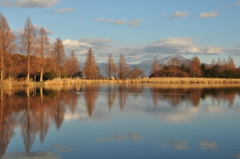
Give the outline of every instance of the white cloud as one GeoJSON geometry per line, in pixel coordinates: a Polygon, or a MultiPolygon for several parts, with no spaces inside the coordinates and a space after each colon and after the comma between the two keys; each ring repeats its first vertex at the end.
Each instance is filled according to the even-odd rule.
{"type": "Polygon", "coordinates": [[[209,12],[202,12],[199,17],[200,18],[209,18],[218,16],[218,12],[216,9],[215,11],[209,12]]]}
{"type": "Polygon", "coordinates": [[[239,6],[240,6],[240,0],[235,4],[239,6]]]}
{"type": "Polygon", "coordinates": [[[169,16],[170,19],[181,18],[186,18],[187,17],[189,12],[187,11],[182,11],[184,12],[178,11],[169,16]]]}
{"type": "Polygon", "coordinates": [[[112,40],[108,39],[96,38],[85,38],[77,40],[73,40],[67,39],[63,40],[63,45],[64,45],[67,52],[68,53],[72,50],[74,50],[76,54],[79,58],[85,58],[85,56],[90,48],[93,49],[94,52],[98,54],[107,50],[112,46],[112,40]]]}
{"type": "Polygon", "coordinates": [[[165,13],[161,13],[162,16],[165,16],[167,14],[165,13]]]}
{"type": "Polygon", "coordinates": [[[74,11],[74,8],[67,8],[65,9],[58,9],[50,11],[46,11],[45,13],[61,13],[70,12],[74,11]]]}
{"type": "Polygon", "coordinates": [[[32,8],[36,7],[40,8],[44,8],[56,6],[61,0],[1,0],[0,5],[4,6],[13,7],[17,7],[32,8]]]}
{"type": "Polygon", "coordinates": [[[124,19],[115,19],[117,20],[111,19],[102,18],[98,18],[93,21],[100,21],[109,22],[113,25],[123,25],[125,24],[131,26],[137,26],[141,24],[141,22],[145,21],[142,19],[136,19],[132,20],[124,19]]]}
{"type": "Polygon", "coordinates": [[[177,53],[188,54],[219,54],[225,49],[220,47],[215,47],[211,46],[205,47],[198,46],[195,44],[194,43],[194,39],[190,38],[166,38],[168,39],[163,39],[156,42],[145,47],[144,50],[147,53],[158,53],[173,54],[177,53]]]}

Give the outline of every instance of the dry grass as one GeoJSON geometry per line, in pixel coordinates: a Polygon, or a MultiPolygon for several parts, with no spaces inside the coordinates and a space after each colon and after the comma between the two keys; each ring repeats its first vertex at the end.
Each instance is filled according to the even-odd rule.
{"type": "Polygon", "coordinates": [[[154,78],[136,79],[117,80],[95,80],[77,79],[71,79],[65,78],[67,79],[56,79],[47,81],[46,80],[44,84],[49,85],[72,85],[72,84],[76,85],[86,83],[149,83],[176,84],[240,84],[240,79],[232,79],[214,78],[154,78]]]}
{"type": "Polygon", "coordinates": [[[91,80],[76,78],[78,79],[74,79],[66,78],[62,79],[56,78],[58,79],[49,80],[42,83],[29,82],[12,80],[6,80],[0,83],[1,86],[23,86],[42,85],[48,85],[46,86],[55,85],[74,85],[96,83],[124,83],[129,84],[136,83],[142,84],[146,83],[157,84],[165,84],[163,85],[170,84],[172,85],[175,84],[179,85],[184,84],[194,84],[211,85],[209,84],[215,85],[234,84],[239,85],[240,83],[240,79],[233,79],[213,78],[150,78],[138,79],[134,79],[118,80],[120,79],[114,80],[91,80]]]}

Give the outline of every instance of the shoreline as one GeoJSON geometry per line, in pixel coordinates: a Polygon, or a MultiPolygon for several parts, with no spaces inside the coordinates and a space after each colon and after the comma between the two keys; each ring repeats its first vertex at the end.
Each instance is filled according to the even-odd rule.
{"type": "Polygon", "coordinates": [[[118,79],[114,80],[102,79],[91,80],[85,79],[76,78],[78,79],[64,78],[60,79],[58,78],[51,80],[46,81],[42,83],[38,82],[20,82],[12,80],[7,80],[0,83],[0,87],[22,86],[36,86],[55,85],[75,85],[82,84],[101,83],[124,83],[128,84],[141,83],[146,83],[173,84],[240,84],[240,79],[236,79],[216,78],[178,78],[172,77],[174,78],[165,77],[161,77],[163,78],[153,78],[133,79],[128,79],[122,80],[118,79]]]}

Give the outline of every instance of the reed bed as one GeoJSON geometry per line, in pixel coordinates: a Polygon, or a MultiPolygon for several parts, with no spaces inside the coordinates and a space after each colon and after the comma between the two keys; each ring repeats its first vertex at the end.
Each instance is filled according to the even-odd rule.
{"type": "Polygon", "coordinates": [[[70,85],[74,84],[75,85],[82,84],[87,83],[85,84],[96,83],[153,83],[172,84],[240,84],[240,79],[233,79],[213,78],[152,78],[132,79],[127,79],[123,80],[115,79],[117,80],[98,79],[94,80],[80,79],[72,79],[67,78],[63,79],[57,79],[49,80],[44,82],[45,85],[70,85]]]}

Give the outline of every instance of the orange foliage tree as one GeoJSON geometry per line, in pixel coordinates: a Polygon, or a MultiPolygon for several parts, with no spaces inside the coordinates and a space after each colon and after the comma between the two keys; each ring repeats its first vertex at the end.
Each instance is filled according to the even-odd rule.
{"type": "Polygon", "coordinates": [[[53,45],[52,49],[50,53],[50,57],[53,59],[55,70],[57,74],[57,75],[60,79],[61,76],[62,71],[61,73],[61,71],[63,67],[64,62],[65,64],[66,56],[64,47],[60,38],[57,38],[55,43],[53,45]]]}
{"type": "Polygon", "coordinates": [[[24,32],[22,35],[22,42],[21,40],[22,46],[22,50],[25,55],[26,53],[27,61],[27,76],[26,81],[29,81],[30,77],[31,69],[32,68],[31,66],[32,62],[31,57],[35,51],[36,39],[36,35],[34,26],[33,26],[31,21],[29,17],[26,21],[25,25],[24,32]]]}
{"type": "Polygon", "coordinates": [[[4,79],[4,76],[6,68],[6,63],[10,63],[9,62],[8,54],[10,53],[14,50],[15,46],[13,43],[15,39],[15,35],[12,33],[10,28],[9,28],[7,20],[1,12],[0,14],[0,63],[1,81],[5,80],[4,79]]]}
{"type": "Polygon", "coordinates": [[[38,71],[40,71],[40,82],[44,81],[43,80],[43,75],[45,71],[46,73],[47,68],[45,67],[47,66],[46,63],[46,57],[49,55],[50,51],[50,44],[48,36],[44,28],[45,27],[41,27],[39,34],[37,38],[36,53],[37,58],[38,56],[38,62],[39,60],[38,67],[39,65],[38,71]]]}
{"type": "Polygon", "coordinates": [[[92,79],[96,78],[99,73],[99,71],[98,67],[96,63],[96,59],[92,50],[93,49],[89,49],[87,54],[86,57],[85,64],[83,70],[83,72],[87,79],[92,79]]]}
{"type": "Polygon", "coordinates": [[[72,77],[80,71],[80,66],[78,62],[78,60],[75,54],[74,50],[72,50],[70,54],[70,55],[69,59],[68,57],[65,64],[65,68],[67,71],[69,76],[72,77]]]}

